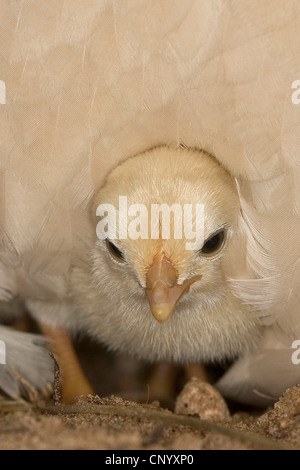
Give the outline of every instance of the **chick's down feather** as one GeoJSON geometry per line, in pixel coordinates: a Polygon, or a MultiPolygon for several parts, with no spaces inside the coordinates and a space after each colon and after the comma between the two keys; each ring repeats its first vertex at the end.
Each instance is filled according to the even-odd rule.
{"type": "Polygon", "coordinates": [[[253,346],[260,335],[260,328],[251,310],[233,295],[226,279],[234,275],[234,265],[230,260],[231,251],[240,249],[242,258],[244,242],[238,229],[240,213],[238,196],[234,180],[213,158],[202,152],[161,147],[132,158],[121,164],[109,175],[103,188],[95,195],[93,204],[95,240],[89,269],[74,268],[71,277],[71,290],[75,299],[74,308],[80,309],[80,316],[91,332],[115,350],[122,350],[150,360],[209,361],[233,357],[253,346]],[[174,224],[183,224],[182,237],[175,240],[172,230],[173,219],[159,222],[160,228],[156,238],[151,238],[151,226],[154,222],[153,206],[164,204],[171,208],[177,207],[183,222],[174,219],[174,224]],[[189,203],[194,212],[192,230],[196,233],[196,204],[203,205],[204,211],[203,229],[203,239],[196,241],[193,250],[186,249],[187,243],[192,242],[184,236],[184,211],[189,203]],[[103,218],[103,225],[108,230],[103,233],[103,239],[96,238],[96,228],[99,218],[95,217],[97,207],[103,204],[116,208],[116,217],[111,224],[103,218]],[[166,306],[175,290],[182,288],[183,292],[166,321],[157,321],[157,310],[166,306]],[[139,204],[137,235],[130,233],[130,225],[137,219],[129,214],[126,222],[120,203],[120,196],[126,197],[127,211],[139,204]],[[204,242],[222,234],[224,238],[223,244],[214,251],[204,252],[204,242]],[[128,231],[125,239],[114,239],[120,232],[127,221],[128,231]],[[157,289],[151,294],[148,282],[150,271],[157,289]],[[163,238],[164,224],[170,222],[170,238],[163,238]],[[165,299],[149,301],[149,297],[161,296],[169,289],[165,299]],[[170,269],[174,270],[174,280],[168,278],[170,269]],[[119,251],[119,259],[112,253],[112,249],[119,251]],[[168,272],[161,272],[168,262],[168,272]],[[193,281],[187,290],[183,287],[193,281]],[[161,283],[161,293],[156,283],[161,283]],[[157,263],[157,272],[152,273],[157,263]]]}

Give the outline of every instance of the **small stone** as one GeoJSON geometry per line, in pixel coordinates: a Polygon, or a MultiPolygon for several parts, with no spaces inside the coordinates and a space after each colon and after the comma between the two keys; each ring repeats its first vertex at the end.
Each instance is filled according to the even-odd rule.
{"type": "Polygon", "coordinates": [[[280,426],[282,429],[286,429],[291,425],[293,424],[293,421],[289,418],[285,417],[280,420],[280,426]]]}
{"type": "Polygon", "coordinates": [[[151,407],[156,408],[160,408],[160,402],[158,400],[154,400],[154,401],[150,403],[151,407]]]}
{"type": "Polygon", "coordinates": [[[220,422],[228,421],[230,418],[230,414],[226,403],[218,391],[214,387],[207,383],[202,381],[197,378],[193,377],[190,382],[187,383],[182,391],[177,398],[175,408],[175,413],[187,415],[198,415],[201,419],[220,422]]]}

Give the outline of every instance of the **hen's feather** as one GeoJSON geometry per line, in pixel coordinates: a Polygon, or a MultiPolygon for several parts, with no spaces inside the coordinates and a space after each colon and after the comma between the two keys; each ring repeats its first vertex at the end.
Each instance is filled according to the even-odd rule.
{"type": "Polygon", "coordinates": [[[3,359],[0,363],[0,390],[4,392],[9,396],[15,399],[22,396],[33,399],[37,398],[39,392],[48,393],[51,391],[53,380],[53,362],[49,355],[49,352],[45,338],[39,335],[19,332],[7,327],[0,325],[0,337],[5,347],[3,355],[3,359]]]}

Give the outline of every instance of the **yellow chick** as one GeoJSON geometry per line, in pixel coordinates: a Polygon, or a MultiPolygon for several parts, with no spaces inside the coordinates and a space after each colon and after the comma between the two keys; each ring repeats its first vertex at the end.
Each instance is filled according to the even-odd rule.
{"type": "MultiPolygon", "coordinates": [[[[252,275],[248,260],[249,234],[240,205],[241,198],[235,179],[215,158],[202,151],[161,146],[129,158],[114,168],[108,175],[104,183],[95,193],[90,203],[90,224],[83,233],[89,233],[90,251],[84,265],[73,265],[65,278],[66,292],[60,299],[46,301],[35,298],[25,298],[26,307],[39,323],[42,331],[52,342],[52,347],[60,363],[63,380],[63,401],[72,402],[77,395],[94,393],[81,369],[73,349],[69,332],[85,331],[111,349],[153,361],[159,360],[215,362],[227,359],[239,359],[216,386],[226,395],[242,401],[258,404],[267,404],[279,396],[286,387],[298,383],[297,369],[292,361],[288,335],[283,335],[281,340],[275,330],[275,316],[269,326],[261,318],[260,312],[264,296],[258,289],[263,281],[252,275]]],[[[27,381],[31,381],[33,337],[26,336],[22,355],[23,375],[27,381]]],[[[44,345],[39,338],[40,350],[38,366],[43,373],[33,380],[37,389],[43,389],[43,383],[49,380],[49,358],[46,362],[44,345]]],[[[20,341],[18,337],[13,338],[10,331],[2,327],[1,334],[16,347],[20,341]]],[[[8,387],[7,372],[4,377],[0,378],[8,394],[16,396],[15,387],[8,387]]],[[[12,360],[11,368],[18,366],[18,360],[12,360]]]]}
{"type": "Polygon", "coordinates": [[[103,187],[95,194],[92,211],[95,230],[95,242],[92,250],[90,267],[86,269],[77,267],[72,270],[70,291],[77,317],[92,335],[114,350],[127,352],[148,360],[203,361],[213,361],[233,357],[253,347],[260,336],[260,328],[246,305],[233,294],[227,281],[233,271],[232,255],[236,251],[240,211],[239,200],[234,179],[214,158],[201,151],[159,147],[129,159],[118,166],[109,174],[103,187]],[[194,208],[192,233],[197,228],[204,235],[194,242],[193,249],[187,244],[191,242],[182,229],[182,237],[175,238],[180,220],[176,219],[179,212],[183,226],[186,206],[194,208]],[[171,225],[170,234],[164,232],[162,214],[160,210],[159,229],[151,239],[151,215],[164,204],[179,211],[167,221],[171,225]],[[203,223],[196,227],[196,205],[203,207],[203,223]],[[126,199],[127,209],[119,206],[126,199]],[[123,240],[117,236],[122,231],[123,240]],[[113,215],[108,218],[110,208],[113,215]]]}

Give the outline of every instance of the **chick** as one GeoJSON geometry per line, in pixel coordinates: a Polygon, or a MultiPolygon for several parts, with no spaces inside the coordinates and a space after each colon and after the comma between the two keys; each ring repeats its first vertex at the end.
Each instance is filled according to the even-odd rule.
{"type": "MultiPolygon", "coordinates": [[[[250,309],[233,293],[227,280],[234,272],[236,251],[244,249],[239,226],[240,210],[239,199],[234,179],[214,158],[201,151],[159,147],[129,159],[118,166],[109,174],[104,185],[94,196],[92,211],[95,233],[95,239],[89,268],[73,267],[70,280],[70,293],[76,316],[92,336],[104,343],[112,350],[123,351],[148,360],[201,361],[218,361],[236,356],[254,347],[260,337],[261,329],[250,309]],[[173,216],[170,220],[170,238],[164,237],[163,221],[160,216],[158,232],[151,239],[151,208],[153,204],[166,204],[170,207],[201,204],[204,208],[203,233],[192,249],[187,249],[190,240],[184,234],[177,239],[174,234],[179,223],[173,216]],[[97,223],[105,221],[106,211],[101,218],[96,216],[98,206],[105,208],[115,208],[115,221],[100,224],[100,240],[96,235],[97,223]],[[129,210],[127,220],[119,207],[120,197],[126,197],[129,210]],[[138,221],[132,218],[136,204],[143,205],[147,210],[138,212],[138,221]],[[128,234],[121,239],[117,235],[128,224],[128,234]],[[130,228],[134,235],[130,237],[130,228]]],[[[197,221],[194,212],[192,228],[195,232],[197,221]]]]}
{"type": "Polygon", "coordinates": [[[243,269],[245,234],[241,228],[241,213],[238,192],[234,178],[211,156],[202,151],[179,148],[159,147],[128,159],[112,170],[91,202],[91,229],[93,237],[89,258],[83,266],[72,266],[67,282],[68,286],[65,297],[55,302],[27,298],[26,306],[39,323],[42,331],[51,341],[53,349],[60,362],[63,381],[63,401],[72,402],[77,395],[94,393],[81,369],[72,347],[69,332],[86,330],[89,334],[113,350],[126,352],[137,357],[153,361],[170,360],[178,362],[201,361],[221,361],[227,358],[233,358],[253,349],[260,339],[262,329],[250,306],[241,300],[232,289],[233,284],[227,281],[243,269]],[[170,218],[164,219],[162,207],[169,208],[170,218]],[[108,218],[108,211],[112,210],[112,218],[108,218]],[[157,224],[152,224],[155,214],[157,224]]]}

